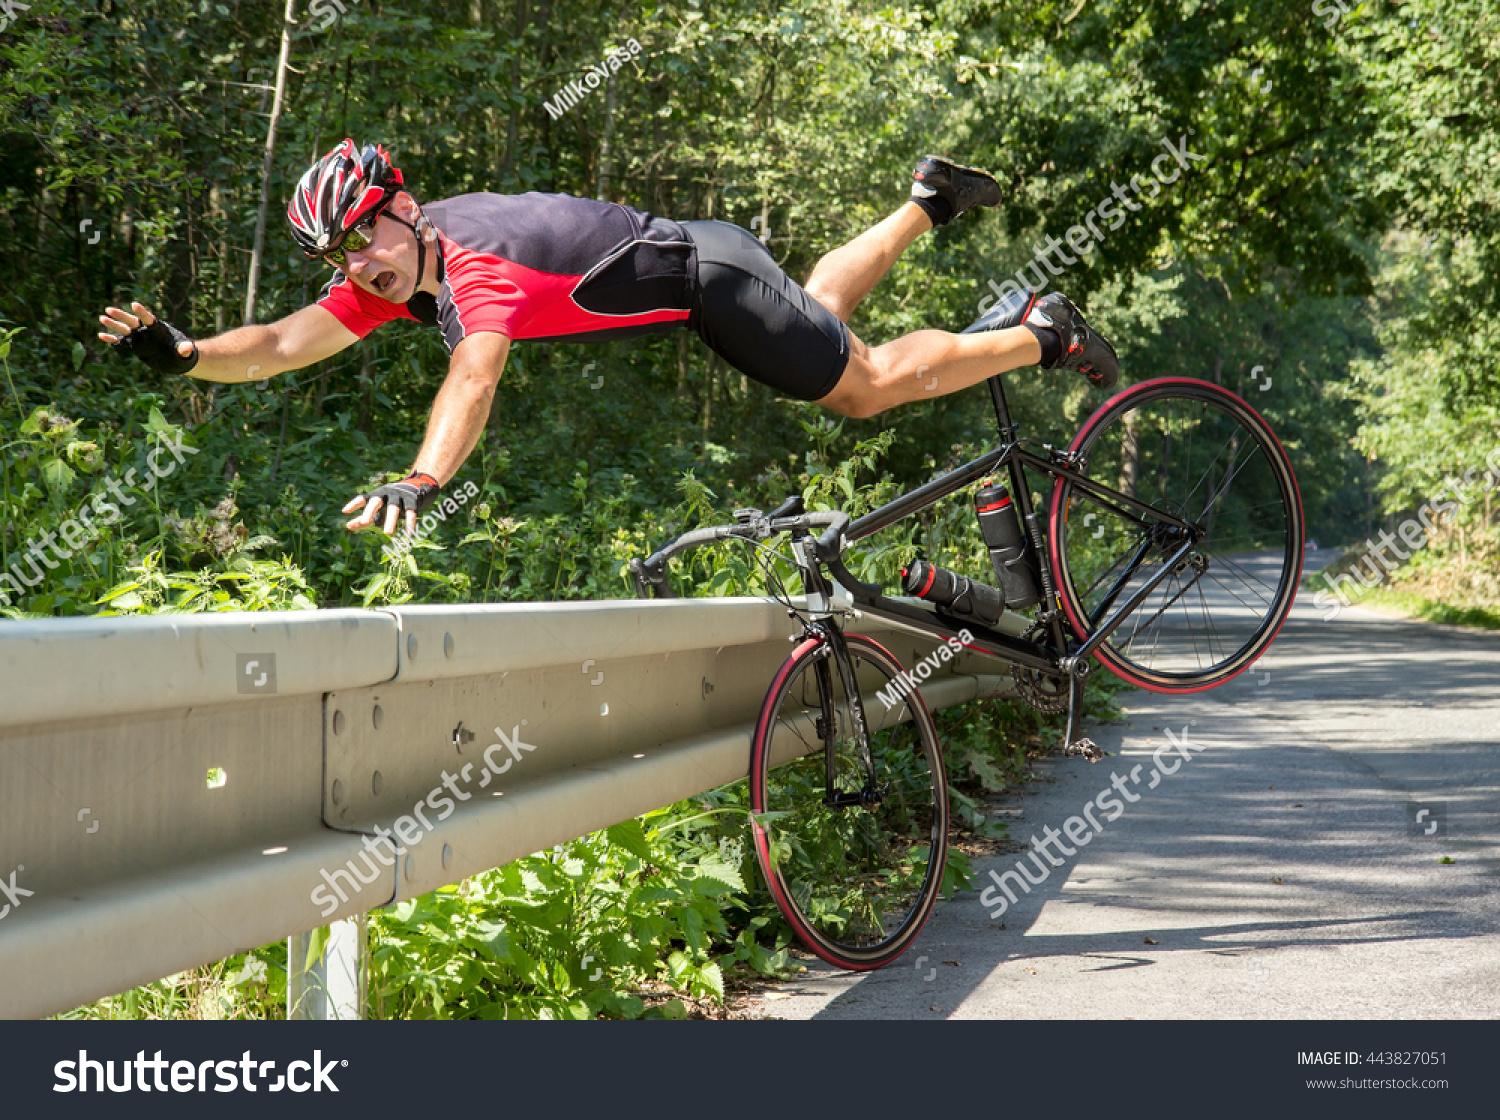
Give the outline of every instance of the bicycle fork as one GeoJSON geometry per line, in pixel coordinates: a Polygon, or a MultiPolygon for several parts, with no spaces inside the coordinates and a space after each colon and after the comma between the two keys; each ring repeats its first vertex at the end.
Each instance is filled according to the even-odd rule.
{"type": "Polygon", "coordinates": [[[811,655],[818,660],[815,667],[819,696],[819,714],[816,730],[825,750],[825,789],[824,804],[835,808],[876,805],[884,798],[885,790],[877,788],[877,775],[856,675],[842,633],[831,626],[820,631],[822,645],[811,655]],[[864,782],[859,791],[845,791],[838,788],[837,747],[840,737],[839,713],[834,702],[833,673],[829,661],[835,664],[847,705],[849,724],[864,782]]]}

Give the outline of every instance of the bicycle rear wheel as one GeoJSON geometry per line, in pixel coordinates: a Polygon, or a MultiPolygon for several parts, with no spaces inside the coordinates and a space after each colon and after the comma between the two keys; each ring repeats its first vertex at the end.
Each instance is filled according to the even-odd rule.
{"type": "Polygon", "coordinates": [[[810,638],[802,642],[782,666],[768,692],[753,738],[750,779],[754,838],[762,871],[779,908],[807,947],[825,961],[844,969],[867,970],[886,964],[910,946],[930,914],[941,886],[946,856],[948,813],[946,781],[935,724],[919,694],[900,683],[901,666],[895,657],[868,637],[845,635],[867,726],[874,774],[873,788],[858,746],[849,699],[827,639],[810,638]],[[859,804],[831,806],[826,801],[830,765],[836,791],[853,795],[872,788],[878,796],[859,804]]]}
{"type": "MultiPolygon", "coordinates": [[[[1243,401],[1216,385],[1183,378],[1165,378],[1134,385],[1105,404],[1085,423],[1069,449],[1084,456],[1087,477],[1203,529],[1192,550],[1097,650],[1098,659],[1129,684],[1159,692],[1193,692],[1223,683],[1247,669],[1270,645],[1291,609],[1301,572],[1305,533],[1300,498],[1291,465],[1267,423],[1243,401]]],[[[1049,551],[1064,611],[1075,634],[1082,640],[1168,562],[1186,538],[1167,523],[1132,511],[1064,479],[1053,489],[1049,529],[1049,551]]]]}

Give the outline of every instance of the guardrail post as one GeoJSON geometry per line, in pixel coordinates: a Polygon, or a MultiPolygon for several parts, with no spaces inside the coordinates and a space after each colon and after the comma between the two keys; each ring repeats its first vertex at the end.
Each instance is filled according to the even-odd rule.
{"type": "Polygon", "coordinates": [[[318,937],[324,936],[322,930],[296,934],[288,938],[287,1019],[318,1020],[351,1020],[363,1018],[365,1009],[365,945],[368,915],[363,914],[327,926],[323,952],[309,961],[310,950],[318,937]]]}

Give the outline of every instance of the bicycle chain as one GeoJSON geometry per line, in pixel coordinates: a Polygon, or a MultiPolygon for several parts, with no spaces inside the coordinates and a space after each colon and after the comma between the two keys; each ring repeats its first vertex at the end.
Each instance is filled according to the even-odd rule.
{"type": "MultiPolygon", "coordinates": [[[[1034,670],[1025,667],[1018,663],[1012,663],[1012,674],[1018,694],[1031,708],[1046,713],[1059,713],[1067,710],[1069,703],[1069,689],[1066,681],[1061,682],[1061,691],[1057,692],[1046,686],[1057,687],[1059,683],[1034,670]]],[[[1045,627],[1037,625],[1027,630],[1022,640],[1035,641],[1037,635],[1045,632],[1045,627]]]]}

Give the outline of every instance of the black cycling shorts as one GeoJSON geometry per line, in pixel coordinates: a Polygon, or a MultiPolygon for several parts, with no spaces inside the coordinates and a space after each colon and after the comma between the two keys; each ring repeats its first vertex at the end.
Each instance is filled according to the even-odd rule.
{"type": "Polygon", "coordinates": [[[697,248],[697,282],[689,324],[706,344],[738,371],[785,394],[809,401],[826,396],[837,384],[849,360],[849,330],[837,317],[785,274],[756,237],[739,226],[719,221],[688,221],[681,224],[697,248]]]}

